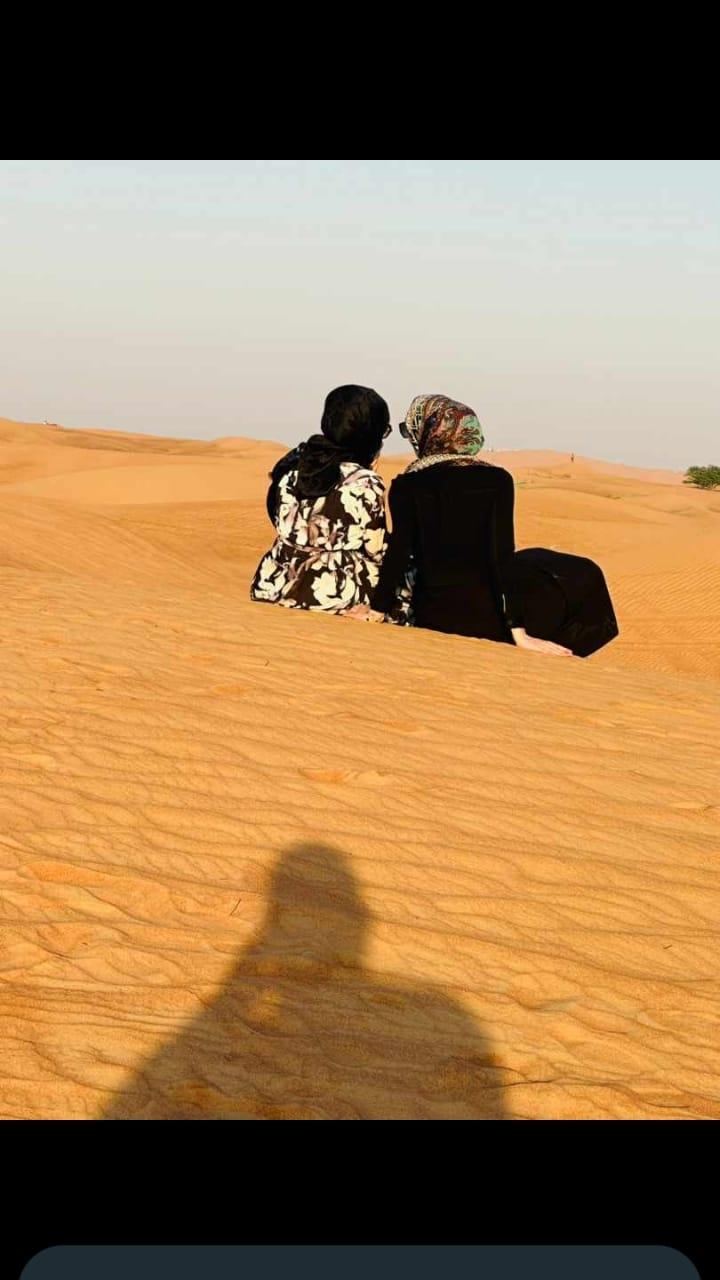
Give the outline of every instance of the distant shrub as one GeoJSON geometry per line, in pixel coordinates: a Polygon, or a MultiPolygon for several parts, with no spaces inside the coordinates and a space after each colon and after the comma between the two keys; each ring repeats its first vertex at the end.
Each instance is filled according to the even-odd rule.
{"type": "Polygon", "coordinates": [[[687,469],[683,483],[691,484],[697,487],[706,488],[714,488],[720,486],[720,466],[716,465],[709,465],[707,466],[692,466],[687,469]]]}

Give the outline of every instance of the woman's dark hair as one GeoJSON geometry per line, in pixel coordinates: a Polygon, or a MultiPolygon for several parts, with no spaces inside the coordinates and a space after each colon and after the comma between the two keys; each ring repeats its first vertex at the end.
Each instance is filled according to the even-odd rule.
{"type": "Polygon", "coordinates": [[[301,499],[325,496],[340,481],[340,463],[351,461],[368,468],[381,448],[390,420],[389,407],[380,395],[370,388],[346,384],[331,391],[326,398],[321,423],[321,434],[315,434],[279,461],[271,474],[272,481],[267,500],[268,511],[273,520],[277,502],[277,487],[282,476],[297,467],[297,477],[294,487],[295,494],[301,499]]]}
{"type": "Polygon", "coordinates": [[[369,466],[381,448],[384,435],[390,421],[389,408],[384,399],[372,389],[360,386],[347,385],[336,388],[327,396],[321,421],[321,431],[328,441],[347,453],[347,459],[369,466]]]}

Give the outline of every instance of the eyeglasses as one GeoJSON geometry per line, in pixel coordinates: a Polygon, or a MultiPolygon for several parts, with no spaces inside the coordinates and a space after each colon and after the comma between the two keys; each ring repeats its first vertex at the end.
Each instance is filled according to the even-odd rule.
{"type": "Polygon", "coordinates": [[[385,439],[391,434],[392,430],[392,425],[388,424],[383,433],[383,439],[385,439]]]}
{"type": "Polygon", "coordinates": [[[404,438],[409,439],[409,429],[406,422],[404,421],[398,425],[398,429],[400,433],[404,438]]]}

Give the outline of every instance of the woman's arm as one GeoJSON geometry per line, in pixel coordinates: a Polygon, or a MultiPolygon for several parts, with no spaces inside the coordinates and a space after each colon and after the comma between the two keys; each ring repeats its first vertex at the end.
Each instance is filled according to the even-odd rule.
{"type": "Polygon", "coordinates": [[[392,529],[380,572],[378,583],[370,601],[372,610],[385,615],[392,614],[397,606],[415,550],[414,512],[405,484],[394,480],[389,492],[389,506],[392,522],[392,529]]]}
{"type": "MultiPolygon", "coordinates": [[[[355,481],[350,481],[344,488],[348,500],[340,497],[354,519],[354,527],[352,531],[352,549],[363,549],[366,559],[380,566],[386,541],[387,533],[385,510],[385,486],[380,476],[373,472],[364,471],[355,481]]],[[[374,613],[367,604],[355,604],[341,611],[342,616],[359,620],[383,621],[383,615],[374,613]]],[[[369,595],[371,590],[363,572],[361,594],[369,595]]]]}
{"type": "Polygon", "coordinates": [[[279,484],[283,476],[298,465],[301,453],[299,446],[286,453],[275,465],[269,474],[270,482],[266,497],[266,508],[270,521],[274,524],[277,516],[279,484]]]}
{"type": "Polygon", "coordinates": [[[514,564],[515,549],[514,530],[514,482],[510,473],[498,468],[499,487],[495,505],[493,524],[495,562],[499,588],[504,598],[505,616],[509,626],[513,631],[523,629],[523,606],[522,595],[514,564]]]}
{"type": "Polygon", "coordinates": [[[385,486],[381,477],[372,471],[363,477],[362,485],[355,488],[355,494],[360,500],[362,507],[362,518],[359,524],[364,551],[368,558],[380,565],[387,538],[387,531],[385,509],[385,486]]]}

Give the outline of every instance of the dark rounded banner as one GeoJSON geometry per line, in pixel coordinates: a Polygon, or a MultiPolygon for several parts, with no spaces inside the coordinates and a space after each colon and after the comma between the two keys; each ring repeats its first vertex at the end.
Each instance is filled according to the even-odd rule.
{"type": "Polygon", "coordinates": [[[656,1246],[396,1246],[117,1246],[60,1246],[47,1249],[32,1258],[22,1273],[22,1280],[698,1280],[698,1271],[684,1255],[672,1248],[656,1246]]]}

